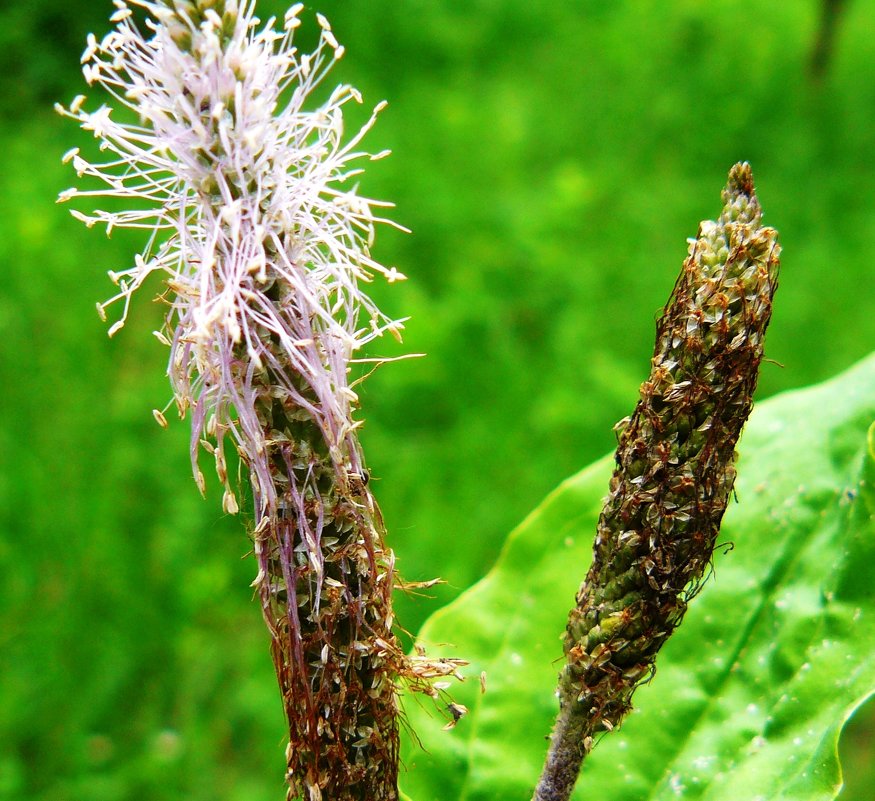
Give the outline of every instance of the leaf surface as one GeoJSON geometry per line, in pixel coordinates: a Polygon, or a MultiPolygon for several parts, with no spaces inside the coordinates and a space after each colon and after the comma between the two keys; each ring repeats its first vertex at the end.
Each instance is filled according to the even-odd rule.
{"type": "MultiPolygon", "coordinates": [[[[842,375],[817,387],[785,394],[758,405],[740,443],[738,500],[726,513],[713,575],[658,658],[656,678],[636,692],[633,711],[620,730],[603,737],[585,763],[573,798],[619,801],[662,801],[679,798],[712,801],[811,801],[836,798],[842,783],[836,748],[842,727],[854,710],[875,691],[875,466],[867,437],[875,416],[875,356],[842,375]]],[[[426,622],[420,638],[430,654],[469,658],[468,682],[449,691],[470,713],[447,732],[433,702],[405,697],[405,714],[422,747],[408,735],[404,747],[403,791],[414,801],[528,801],[540,771],[557,702],[553,694],[562,657],[560,637],[577,588],[588,568],[596,522],[613,464],[608,456],[562,484],[510,536],[496,566],[481,581],[426,622]],[[487,693],[483,694],[476,676],[486,672],[487,693]]]]}

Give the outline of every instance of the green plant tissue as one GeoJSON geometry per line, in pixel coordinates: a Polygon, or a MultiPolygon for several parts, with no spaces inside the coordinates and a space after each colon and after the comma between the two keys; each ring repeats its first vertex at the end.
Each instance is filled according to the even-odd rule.
{"type": "MultiPolygon", "coordinates": [[[[771,801],[835,799],[842,785],[836,746],[845,721],[875,689],[875,465],[866,437],[875,417],[875,359],[874,355],[830,382],[763,401],[754,411],[739,448],[737,498],[726,514],[711,579],[658,659],[655,679],[636,693],[633,712],[619,731],[603,736],[584,766],[573,798],[609,798],[615,801],[686,799],[771,801]]],[[[562,655],[560,637],[577,588],[589,564],[595,525],[611,471],[611,460],[604,458],[562,484],[510,536],[496,566],[481,581],[426,622],[420,638],[430,654],[469,658],[468,681],[448,691],[471,711],[454,729],[444,731],[439,705],[407,696],[404,705],[410,731],[404,744],[402,786],[412,801],[528,801],[541,768],[556,707],[554,692],[562,655]],[[477,677],[485,670],[487,692],[477,677]]]]}

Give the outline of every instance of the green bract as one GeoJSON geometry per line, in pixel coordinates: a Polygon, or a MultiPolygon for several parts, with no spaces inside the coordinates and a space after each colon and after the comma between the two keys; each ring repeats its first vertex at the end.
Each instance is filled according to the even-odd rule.
{"type": "MultiPolygon", "coordinates": [[[[655,679],[636,694],[636,707],[619,731],[604,737],[587,761],[573,797],[633,801],[683,798],[716,801],[835,798],[842,784],[836,749],[842,726],[855,708],[875,690],[875,464],[866,436],[875,416],[875,356],[839,377],[817,387],[785,394],[758,406],[741,440],[737,503],[726,512],[712,579],[660,656],[655,679]]],[[[472,661],[469,683],[453,693],[471,712],[455,729],[446,732],[428,704],[407,697],[405,711],[425,750],[410,741],[405,745],[403,786],[413,801],[529,800],[540,769],[557,703],[552,694],[563,653],[559,637],[569,604],[590,559],[593,533],[612,464],[606,457],[563,484],[511,535],[497,565],[484,579],[428,621],[421,636],[431,653],[462,654],[472,661]],[[483,695],[475,676],[486,670],[488,691],[483,695]]]]}

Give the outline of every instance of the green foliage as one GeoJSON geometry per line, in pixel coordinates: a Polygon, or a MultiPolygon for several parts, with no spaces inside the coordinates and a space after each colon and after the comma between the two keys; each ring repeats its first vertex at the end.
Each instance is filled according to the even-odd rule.
{"type": "MultiPolygon", "coordinates": [[[[875,356],[825,385],[776,397],[756,409],[742,440],[737,493],[741,501],[727,512],[722,533],[724,552],[715,558],[714,576],[660,656],[655,679],[635,694],[636,710],[618,732],[604,736],[586,762],[574,798],[607,798],[613,801],[684,798],[729,801],[740,799],[818,801],[835,798],[841,785],[836,743],[845,720],[875,689],[875,464],[866,436],[875,415],[875,356]]],[[[472,711],[453,731],[443,732],[427,707],[407,698],[407,716],[426,749],[407,744],[405,789],[415,801],[527,800],[539,772],[556,703],[553,697],[561,633],[579,581],[588,566],[598,512],[612,466],[605,458],[562,485],[512,535],[496,567],[480,582],[424,625],[421,638],[431,652],[471,658],[471,675],[486,671],[489,691],[482,695],[476,679],[453,694],[472,711]],[[454,642],[452,651],[437,644],[454,642]]]]}
{"type": "MultiPolygon", "coordinates": [[[[628,412],[652,351],[653,325],[699,219],[713,215],[713,193],[734,160],[752,161],[769,224],[779,228],[786,259],[766,354],[786,367],[765,366],[761,396],[825,379],[868,353],[875,339],[869,289],[875,248],[875,42],[871,4],[849,2],[825,82],[813,86],[805,69],[816,30],[816,3],[722,0],[558,3],[549,0],[326,0],[307,4],[329,16],[347,51],[336,77],[360,86],[367,102],[391,101],[370,140],[374,150],[391,147],[395,155],[370,167],[362,191],[399,202],[394,216],[415,231],[411,237],[384,231],[374,252],[411,280],[375,291],[393,314],[411,316],[403,349],[428,357],[385,367],[364,385],[365,447],[400,569],[408,579],[447,578],[434,599],[400,596],[397,618],[409,628],[478,579],[491,566],[506,533],[559,481],[612,447],[612,423],[628,412]]],[[[127,267],[138,242],[118,231],[108,240],[70,220],[53,197],[73,181],[59,158],[70,146],[94,144],[51,112],[50,104],[84,91],[77,67],[86,32],[106,33],[110,0],[31,0],[0,5],[0,265],[0,412],[0,798],[4,801],[268,801],[282,794],[283,720],[262,622],[248,585],[255,574],[240,521],[222,517],[216,487],[201,501],[190,478],[184,424],[160,431],[148,412],[168,400],[163,349],[148,333],[158,326],[161,307],[136,303],[129,327],[109,342],[93,306],[114,291],[104,271],[127,267]]],[[[284,11],[282,0],[258,0],[263,16],[284,11]]],[[[559,669],[547,665],[547,688],[559,669]]]]}

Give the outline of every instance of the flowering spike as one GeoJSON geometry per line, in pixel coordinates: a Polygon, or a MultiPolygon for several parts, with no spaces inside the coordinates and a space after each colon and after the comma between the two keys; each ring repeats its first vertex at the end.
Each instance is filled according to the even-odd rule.
{"type": "Polygon", "coordinates": [[[592,564],[571,611],[564,640],[567,663],[560,676],[560,709],[544,771],[534,795],[535,801],[566,801],[570,796],[581,764],[598,733],[615,729],[629,710],[634,689],[653,675],[656,653],[682,619],[689,601],[702,587],[735,477],[735,445],[750,411],[777,282],[780,250],[775,229],[763,227],[750,167],[746,163],[733,166],[723,196],[723,212],[717,221],[703,221],[660,321],[650,377],[641,386],[639,402],[632,416],[618,423],[617,465],[598,525],[592,564]]]}
{"type": "Polygon", "coordinates": [[[314,52],[300,55],[291,42],[303,4],[290,8],[280,32],[257,21],[252,0],[117,0],[116,27],[101,41],[90,35],[82,61],[86,81],[99,83],[122,108],[119,114],[107,105],[87,113],[82,96],[61,112],[95,135],[108,159],[94,164],[70,150],[65,156],[80,173],[104,181],[102,190],[62,193],[61,200],[87,196],[133,200],[129,211],[72,212],[88,225],[145,229],[149,240],[130,268],[112,274],[120,291],[98,311],[119,300],[124,307],[110,334],[123,326],[131,296],[153,272],[166,277],[167,324],[157,338],[170,346],[168,372],[180,414],[192,413],[191,462],[198,490],[207,490],[197,459],[202,450],[214,459],[226,513],[238,513],[238,496],[229,479],[225,454],[230,443],[248,470],[255,506],[252,536],[258,567],[255,585],[272,639],[271,647],[290,731],[288,766],[289,798],[389,801],[396,798],[398,731],[395,683],[399,675],[433,695],[428,679],[455,673],[459,662],[405,658],[392,631],[393,553],[384,545],[382,516],[370,489],[354,416],[359,400],[347,383],[354,352],[385,331],[397,336],[402,324],[385,316],[360,288],[376,274],[399,281],[401,274],[374,261],[369,254],[379,204],[340,184],[370,155],[355,149],[374,118],[343,144],[343,105],[361,98],[353,89],[339,88],[323,106],[308,111],[307,100],[342,51],[324,17],[318,18],[322,36],[314,52]],[[146,34],[137,27],[130,5],[147,11],[146,34]]]}

